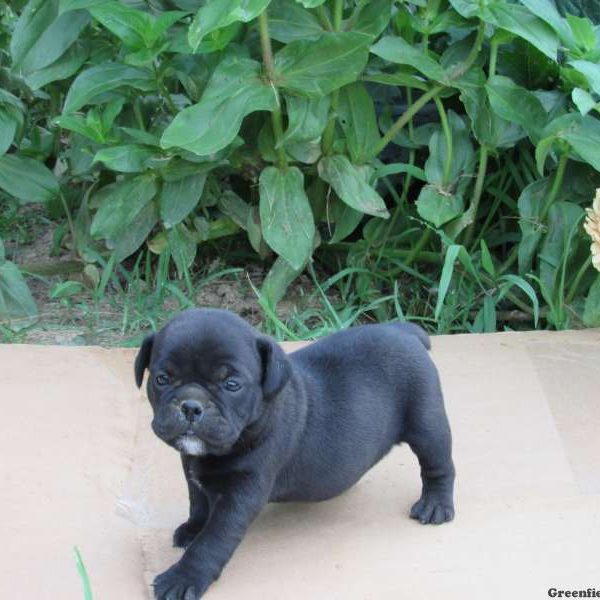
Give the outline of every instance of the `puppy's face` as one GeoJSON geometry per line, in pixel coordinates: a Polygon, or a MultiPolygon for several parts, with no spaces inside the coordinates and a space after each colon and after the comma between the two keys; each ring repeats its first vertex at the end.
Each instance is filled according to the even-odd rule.
{"type": "Polygon", "coordinates": [[[195,309],[181,313],[157,333],[146,338],[136,359],[135,372],[137,385],[141,385],[145,368],[149,370],[147,390],[154,414],[152,427],[157,436],[182,453],[193,455],[224,455],[231,451],[244,432],[257,425],[273,399],[289,379],[289,364],[279,346],[269,338],[261,336],[242,319],[226,311],[195,309]]]}

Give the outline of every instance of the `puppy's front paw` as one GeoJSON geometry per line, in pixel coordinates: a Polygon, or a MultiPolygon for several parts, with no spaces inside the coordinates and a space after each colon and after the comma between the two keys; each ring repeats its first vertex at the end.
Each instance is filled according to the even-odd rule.
{"type": "Polygon", "coordinates": [[[454,506],[451,498],[438,494],[431,493],[425,494],[411,507],[410,517],[417,520],[422,524],[440,524],[450,521],[454,518],[454,506]]]}
{"type": "Polygon", "coordinates": [[[156,600],[199,600],[208,586],[189,569],[178,562],[166,571],[156,577],[153,583],[154,593],[156,600]]]}
{"type": "Polygon", "coordinates": [[[188,520],[175,529],[173,537],[173,546],[180,548],[187,548],[194,538],[199,534],[203,527],[203,524],[195,521],[188,520]]]}

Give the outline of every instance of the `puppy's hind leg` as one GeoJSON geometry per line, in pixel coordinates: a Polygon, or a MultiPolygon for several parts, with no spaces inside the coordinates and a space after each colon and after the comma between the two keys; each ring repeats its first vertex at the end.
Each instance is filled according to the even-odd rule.
{"type": "Polygon", "coordinates": [[[173,538],[173,547],[186,548],[202,530],[208,519],[210,512],[210,508],[208,499],[199,484],[194,473],[194,465],[195,457],[182,454],[181,457],[183,469],[188,487],[190,505],[189,518],[175,530],[173,538]]]}
{"type": "Polygon", "coordinates": [[[418,458],[421,469],[422,489],[421,497],[412,507],[410,516],[423,524],[440,524],[454,519],[454,510],[453,493],[455,473],[451,452],[451,433],[437,376],[434,385],[429,385],[428,393],[423,395],[422,402],[418,402],[411,408],[404,438],[418,458]]]}

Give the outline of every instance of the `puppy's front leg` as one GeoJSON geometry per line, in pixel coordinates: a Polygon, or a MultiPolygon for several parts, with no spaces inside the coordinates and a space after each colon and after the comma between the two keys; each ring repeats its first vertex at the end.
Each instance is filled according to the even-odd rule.
{"type": "Polygon", "coordinates": [[[181,456],[183,469],[188,488],[190,507],[188,520],[182,524],[175,530],[173,538],[173,544],[175,547],[186,548],[200,532],[208,520],[210,508],[207,496],[202,490],[199,483],[196,468],[198,459],[196,457],[183,454],[181,456]]]}
{"type": "Polygon", "coordinates": [[[217,501],[203,530],[191,543],[179,561],[154,580],[154,590],[157,600],[198,600],[214,580],[218,578],[223,568],[241,541],[249,526],[268,500],[270,488],[253,479],[247,480],[223,494],[217,501]]]}

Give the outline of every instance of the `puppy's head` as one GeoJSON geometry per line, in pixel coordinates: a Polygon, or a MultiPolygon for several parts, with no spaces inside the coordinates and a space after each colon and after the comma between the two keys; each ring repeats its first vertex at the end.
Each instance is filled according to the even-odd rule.
{"type": "Polygon", "coordinates": [[[149,370],[147,392],[154,414],[152,425],[154,432],[165,442],[183,453],[193,455],[223,455],[229,453],[245,431],[252,432],[260,422],[272,400],[284,386],[290,377],[290,365],[281,348],[271,339],[261,335],[242,319],[227,311],[207,309],[192,309],[181,313],[173,319],[158,333],[149,335],[142,344],[135,362],[136,385],[141,386],[145,370],[149,370]]]}

